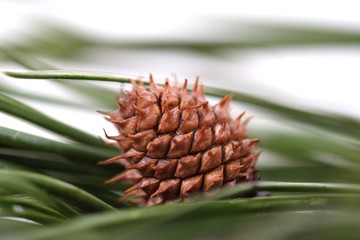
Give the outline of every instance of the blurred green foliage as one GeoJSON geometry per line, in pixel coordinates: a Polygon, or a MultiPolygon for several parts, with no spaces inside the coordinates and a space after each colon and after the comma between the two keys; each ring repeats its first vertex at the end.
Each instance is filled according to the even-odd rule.
{"type": "Polygon", "coordinates": [[[266,47],[347,45],[360,43],[360,33],[355,32],[297,26],[256,23],[219,22],[210,33],[213,38],[194,40],[163,39],[156,41],[116,41],[82,35],[72,29],[61,25],[45,24],[38,26],[38,32],[19,36],[23,41],[15,43],[9,42],[0,43],[1,60],[32,71],[7,71],[3,73],[14,78],[0,77],[0,110],[4,113],[29,122],[58,136],[63,137],[67,141],[57,141],[0,126],[0,238],[5,240],[56,239],[220,239],[359,239],[360,157],[360,120],[352,117],[329,113],[316,112],[276,103],[270,99],[234,90],[229,85],[222,88],[206,87],[205,91],[208,95],[220,97],[232,91],[234,101],[255,106],[267,116],[299,127],[298,132],[263,128],[250,131],[251,135],[261,138],[260,148],[271,154],[272,158],[280,158],[282,163],[259,166],[263,181],[246,184],[222,191],[212,196],[201,196],[193,202],[147,208],[136,208],[127,203],[120,203],[116,201],[126,187],[120,184],[104,185],[104,180],[119,172],[121,168],[98,167],[96,163],[117,154],[117,150],[102,143],[98,138],[53,118],[26,104],[23,100],[45,102],[56,107],[63,106],[96,111],[94,106],[113,109],[117,92],[92,82],[111,81],[129,84],[130,77],[102,73],[59,70],[42,60],[45,56],[57,59],[82,61],[79,53],[83,48],[102,50],[110,49],[117,51],[132,49],[140,51],[149,49],[187,51],[217,58],[220,52],[230,49],[249,50],[266,47]],[[61,99],[13,88],[7,81],[28,81],[24,78],[45,79],[80,96],[82,100],[61,99]],[[273,196],[244,199],[238,196],[258,191],[269,191],[273,196]],[[251,29],[253,34],[243,38],[240,32],[244,28],[251,29]],[[214,35],[219,30],[227,39],[214,35]]]}

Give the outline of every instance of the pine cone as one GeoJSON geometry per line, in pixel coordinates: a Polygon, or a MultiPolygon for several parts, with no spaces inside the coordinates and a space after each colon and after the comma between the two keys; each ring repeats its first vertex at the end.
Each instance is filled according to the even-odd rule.
{"type": "Polygon", "coordinates": [[[119,130],[120,136],[107,136],[108,139],[114,140],[123,153],[99,164],[107,164],[113,163],[125,165],[126,170],[106,182],[110,183],[118,181],[134,184],[131,188],[127,189],[121,200],[136,199],[136,204],[148,206],[179,200],[199,192],[205,192],[213,189],[258,179],[255,163],[259,154],[252,150],[259,140],[246,138],[245,126],[248,120],[240,121],[244,114],[242,112],[236,119],[232,119],[228,110],[232,97],[226,96],[215,106],[211,107],[204,97],[203,89],[197,78],[191,94],[187,92],[187,79],[181,89],[171,86],[167,80],[163,88],[156,85],[150,74],[150,85],[146,87],[133,81],[133,90],[125,93],[117,100],[119,107],[118,111],[103,113],[119,130]]]}

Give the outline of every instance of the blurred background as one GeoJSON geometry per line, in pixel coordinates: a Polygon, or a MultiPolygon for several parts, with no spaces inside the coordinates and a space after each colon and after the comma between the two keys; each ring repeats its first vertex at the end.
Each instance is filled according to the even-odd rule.
{"type": "MultiPolygon", "coordinates": [[[[358,1],[303,1],[295,3],[288,1],[231,1],[227,0],[210,2],[194,1],[96,1],[36,0],[30,1],[0,0],[0,66],[1,70],[42,69],[59,69],[107,72],[136,77],[147,77],[150,72],[160,84],[165,77],[176,75],[181,82],[185,77],[192,83],[197,75],[206,86],[225,89],[226,93],[239,92],[243,98],[233,103],[231,110],[234,116],[242,110],[255,116],[250,125],[250,135],[264,140],[260,148],[267,148],[259,161],[260,166],[272,165],[286,166],[289,159],[333,166],[348,164],[337,160],[359,156],[345,148],[341,152],[331,151],[338,141],[316,146],[321,138],[358,144],[359,130],[357,126],[360,115],[359,105],[360,21],[358,1]],[[267,133],[272,131],[299,134],[297,138],[278,138],[290,145],[277,145],[276,136],[267,133]],[[300,139],[305,133],[313,142],[308,138],[300,139]]],[[[69,82],[52,82],[41,80],[31,80],[15,79],[0,75],[0,87],[3,92],[57,119],[98,136],[104,137],[103,127],[111,133],[112,128],[96,110],[111,110],[116,108],[114,100],[121,88],[119,83],[69,82]]],[[[0,125],[51,138],[61,138],[31,124],[0,112],[0,125]]],[[[318,173],[316,169],[313,176],[305,180],[314,181],[318,173]]],[[[219,100],[211,97],[213,104],[219,100]]]]}

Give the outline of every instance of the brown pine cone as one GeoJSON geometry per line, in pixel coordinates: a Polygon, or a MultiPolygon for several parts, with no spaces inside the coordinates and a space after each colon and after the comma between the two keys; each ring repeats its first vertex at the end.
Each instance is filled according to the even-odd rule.
{"type": "Polygon", "coordinates": [[[106,183],[121,181],[134,184],[131,188],[127,189],[121,200],[132,199],[139,205],[151,206],[185,198],[196,193],[258,179],[255,163],[259,154],[252,150],[259,141],[255,139],[246,139],[247,134],[245,127],[248,120],[240,121],[244,114],[242,112],[236,119],[232,119],[228,110],[232,97],[226,96],[217,104],[211,107],[205,98],[202,87],[197,78],[192,93],[187,93],[187,79],[181,89],[171,86],[167,80],[164,87],[157,86],[150,74],[150,85],[146,87],[133,81],[133,90],[125,93],[117,101],[120,108],[113,112],[104,113],[120,132],[119,136],[106,136],[110,139],[116,141],[117,146],[122,150],[122,154],[99,163],[106,164],[114,163],[124,165],[126,170],[110,179],[106,183]]]}

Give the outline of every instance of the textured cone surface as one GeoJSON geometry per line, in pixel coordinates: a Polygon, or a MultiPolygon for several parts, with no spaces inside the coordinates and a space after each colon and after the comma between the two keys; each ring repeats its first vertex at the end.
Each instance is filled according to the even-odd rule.
{"type": "Polygon", "coordinates": [[[255,163],[259,154],[253,151],[258,141],[254,139],[247,139],[245,126],[248,119],[242,121],[243,112],[236,119],[232,119],[229,113],[230,97],[226,95],[216,106],[210,106],[203,93],[203,87],[196,81],[192,92],[187,92],[187,83],[186,79],[181,89],[170,85],[167,81],[164,87],[157,86],[150,75],[150,86],[146,87],[133,81],[133,91],[125,92],[117,100],[120,109],[113,112],[104,113],[107,117],[117,128],[120,136],[106,136],[110,139],[114,140],[122,152],[119,156],[101,162],[101,164],[122,164],[127,169],[106,182],[110,183],[120,181],[134,184],[125,193],[120,200],[132,199],[136,204],[148,206],[177,201],[197,193],[258,179],[255,163]]]}

